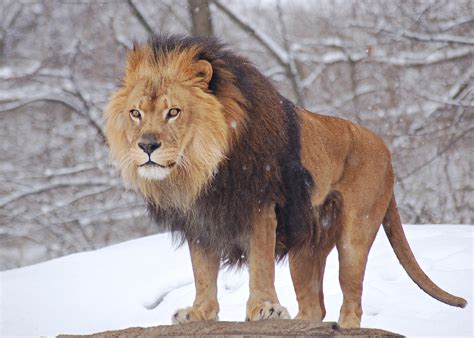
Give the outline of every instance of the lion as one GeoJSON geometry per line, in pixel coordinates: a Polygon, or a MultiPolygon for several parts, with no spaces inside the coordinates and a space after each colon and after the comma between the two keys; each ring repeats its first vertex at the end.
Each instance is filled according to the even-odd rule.
{"type": "Polygon", "coordinates": [[[104,114],[106,122],[105,132],[113,162],[117,163],[126,186],[139,191],[146,199],[151,215],[158,224],[188,243],[192,262],[196,292],[193,306],[176,311],[172,319],[173,323],[218,320],[217,279],[221,265],[236,266],[249,265],[249,296],[246,307],[246,320],[289,319],[289,313],[279,302],[275,288],[275,261],[287,257],[299,307],[297,319],[322,321],[326,314],[323,291],[323,277],[327,255],[337,246],[339,258],[339,278],[343,296],[338,323],[345,328],[360,327],[362,313],[361,302],[364,274],[369,252],[381,223],[401,264],[416,284],[432,297],[453,306],[464,307],[467,302],[440,289],[419,267],[403,232],[394,194],[394,177],[389,150],[380,138],[365,128],[340,118],[313,113],[295,105],[279,93],[268,79],[245,58],[237,55],[216,39],[173,35],[153,37],[143,44],[136,44],[128,53],[125,73],[119,89],[111,96],[104,114]]]}

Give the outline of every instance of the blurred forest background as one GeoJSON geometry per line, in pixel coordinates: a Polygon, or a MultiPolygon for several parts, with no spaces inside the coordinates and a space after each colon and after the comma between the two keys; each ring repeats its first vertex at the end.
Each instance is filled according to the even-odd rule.
{"type": "Polygon", "coordinates": [[[152,33],[215,35],[231,45],[232,49],[250,58],[276,85],[287,97],[313,111],[347,118],[371,129],[383,137],[391,149],[396,173],[396,194],[403,221],[407,223],[473,223],[474,197],[474,1],[452,0],[423,1],[321,0],[317,1],[261,0],[230,1],[220,0],[128,0],[102,1],[58,0],[33,1],[1,0],[0,8],[0,271],[157,232],[147,217],[144,203],[140,197],[123,189],[117,171],[109,164],[107,147],[104,142],[102,113],[108,96],[116,87],[123,70],[125,53],[134,40],[143,41],[152,33]]]}

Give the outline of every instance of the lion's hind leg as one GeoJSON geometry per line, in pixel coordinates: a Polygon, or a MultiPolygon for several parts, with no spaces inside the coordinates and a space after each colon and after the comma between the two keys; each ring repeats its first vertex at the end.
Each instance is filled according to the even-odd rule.
{"type": "Polygon", "coordinates": [[[299,311],[295,319],[310,320],[320,322],[324,319],[326,312],[324,303],[323,284],[323,279],[327,255],[330,250],[323,252],[318,250],[318,254],[315,250],[302,250],[298,251],[290,251],[289,256],[289,261],[290,271],[295,291],[297,298],[299,311]]]}
{"type": "Polygon", "coordinates": [[[381,139],[374,134],[360,127],[351,126],[352,144],[350,153],[345,158],[343,175],[339,181],[334,185],[334,189],[340,192],[343,202],[343,207],[340,232],[336,241],[339,259],[339,279],[343,297],[343,303],[340,311],[339,324],[345,328],[355,328],[360,327],[362,313],[361,300],[364,276],[369,252],[387,210],[393,191],[393,174],[389,151],[381,139]]]}
{"type": "Polygon", "coordinates": [[[391,192],[391,188],[382,193],[370,207],[365,206],[361,206],[361,197],[359,197],[348,194],[344,196],[344,202],[345,208],[343,213],[342,226],[341,232],[336,243],[339,259],[339,279],[341,288],[343,295],[343,303],[340,310],[339,324],[345,328],[355,328],[360,327],[362,312],[361,301],[364,277],[369,251],[372,245],[386,211],[391,192]]]}
{"type": "Polygon", "coordinates": [[[289,263],[290,271],[298,303],[299,311],[295,319],[310,320],[320,322],[324,319],[326,312],[324,303],[323,282],[325,268],[327,256],[335,246],[336,239],[339,233],[341,224],[342,204],[342,197],[338,191],[330,192],[322,205],[318,207],[315,206],[315,217],[320,218],[318,223],[321,227],[319,242],[309,242],[307,247],[292,249],[289,253],[289,263]]]}

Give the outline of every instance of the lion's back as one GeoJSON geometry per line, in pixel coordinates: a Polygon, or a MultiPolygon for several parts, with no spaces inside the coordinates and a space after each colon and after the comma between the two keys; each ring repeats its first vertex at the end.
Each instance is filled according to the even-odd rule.
{"type": "Polygon", "coordinates": [[[375,175],[379,172],[384,173],[391,168],[390,152],[383,139],[368,129],[352,122],[338,117],[318,114],[300,110],[302,152],[303,162],[312,175],[318,178],[318,196],[312,198],[317,204],[321,203],[325,196],[345,177],[360,170],[371,172],[375,175]]]}

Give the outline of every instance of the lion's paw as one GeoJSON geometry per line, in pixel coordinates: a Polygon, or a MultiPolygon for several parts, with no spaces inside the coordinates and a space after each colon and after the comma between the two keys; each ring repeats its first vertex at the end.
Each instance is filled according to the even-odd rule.
{"type": "Polygon", "coordinates": [[[247,315],[246,321],[253,321],[269,319],[291,319],[291,318],[286,308],[277,303],[263,302],[265,303],[254,306],[247,315]]]}
{"type": "Polygon", "coordinates": [[[186,307],[188,308],[181,309],[176,311],[172,318],[172,324],[179,324],[196,321],[207,321],[205,320],[217,321],[218,317],[217,313],[212,313],[206,316],[202,311],[197,308],[193,307],[186,307]]]}

